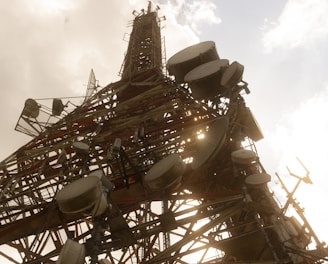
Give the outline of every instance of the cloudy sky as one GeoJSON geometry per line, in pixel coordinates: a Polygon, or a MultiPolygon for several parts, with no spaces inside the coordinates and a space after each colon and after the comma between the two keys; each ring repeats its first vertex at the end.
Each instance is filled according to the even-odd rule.
{"type": "MultiPolygon", "coordinates": [[[[327,213],[325,204],[328,188],[328,142],[325,137],[328,130],[328,81],[327,68],[328,50],[327,46],[328,34],[328,0],[277,0],[273,1],[253,0],[159,0],[153,2],[161,7],[159,14],[166,17],[166,21],[162,23],[162,34],[165,38],[167,59],[181,49],[200,41],[211,40],[215,41],[218,52],[221,58],[237,61],[245,66],[244,81],[248,82],[251,94],[245,97],[247,104],[252,110],[263,130],[265,139],[257,143],[259,154],[263,165],[272,176],[277,172],[287,178],[286,164],[300,176],[305,175],[295,161],[298,156],[310,171],[313,184],[307,187],[304,183],[295,195],[304,207],[308,219],[321,239],[328,241],[328,228],[323,225],[327,213]]],[[[118,74],[127,46],[128,35],[131,30],[129,23],[133,19],[132,11],[147,7],[147,0],[78,0],[11,0],[9,5],[6,1],[0,1],[0,77],[1,83],[0,110],[1,131],[0,144],[0,160],[2,160],[31,138],[13,130],[27,98],[42,98],[84,96],[90,70],[93,68],[100,85],[104,86],[119,79],[118,74]]],[[[295,182],[289,181],[290,190],[295,182]]]]}

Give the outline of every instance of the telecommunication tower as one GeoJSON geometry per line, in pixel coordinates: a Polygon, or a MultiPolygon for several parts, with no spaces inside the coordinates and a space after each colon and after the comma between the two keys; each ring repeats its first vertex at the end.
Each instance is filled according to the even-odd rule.
{"type": "Polygon", "coordinates": [[[302,208],[292,197],[301,182],[310,183],[309,172],[303,178],[293,174],[299,181],[292,193],[282,184],[288,195],[285,206],[280,206],[269,186],[272,177],[265,170],[256,151],[255,142],[263,138],[261,130],[243,97],[251,92],[243,78],[244,65],[220,58],[213,41],[205,41],[179,51],[163,65],[159,12],[149,3],[147,10],[136,12],[127,52],[121,71],[121,80],[103,87],[99,86],[92,70],[85,99],[79,106],[55,97],[50,108],[34,99],[27,99],[15,129],[33,137],[30,141],[0,163],[0,222],[0,257],[8,263],[71,263],[75,264],[94,263],[320,263],[328,257],[324,243],[319,240],[304,216],[302,208]],[[296,215],[286,215],[289,207],[293,207],[296,215]]]}

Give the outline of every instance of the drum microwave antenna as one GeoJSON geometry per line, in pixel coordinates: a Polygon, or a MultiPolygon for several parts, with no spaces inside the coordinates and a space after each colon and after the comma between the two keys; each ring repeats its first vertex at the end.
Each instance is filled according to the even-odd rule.
{"type": "Polygon", "coordinates": [[[124,63],[121,80],[98,90],[98,86],[92,69],[84,102],[70,111],[62,108],[67,105],[57,100],[54,112],[36,100],[28,100],[19,119],[27,123],[32,139],[0,163],[0,263],[89,263],[93,264],[164,263],[317,263],[328,256],[324,245],[316,238],[317,250],[308,250],[308,244],[316,235],[306,222],[301,222],[287,215],[276,201],[268,185],[272,177],[264,170],[254,144],[263,138],[260,127],[245,101],[243,91],[248,91],[247,84],[243,79],[244,65],[219,57],[214,41],[205,41],[186,48],[172,56],[166,64],[170,76],[163,74],[161,46],[159,10],[149,2],[148,8],[134,14],[134,22],[124,63]],[[58,119],[52,124],[39,122],[43,113],[58,119]]]}

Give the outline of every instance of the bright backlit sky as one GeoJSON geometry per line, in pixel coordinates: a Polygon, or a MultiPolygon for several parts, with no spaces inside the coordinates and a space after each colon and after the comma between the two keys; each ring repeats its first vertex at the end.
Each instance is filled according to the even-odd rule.
{"type": "MultiPolygon", "coordinates": [[[[328,197],[328,143],[326,136],[328,129],[328,77],[327,73],[328,45],[328,0],[277,0],[273,1],[253,0],[158,0],[153,3],[160,5],[160,16],[166,16],[166,21],[162,23],[162,35],[165,36],[167,59],[176,52],[199,41],[214,40],[221,58],[237,61],[245,66],[244,81],[248,82],[251,94],[244,97],[261,126],[265,136],[264,140],[257,143],[259,154],[263,165],[272,176],[277,172],[286,179],[287,176],[286,165],[302,176],[294,162],[298,156],[309,170],[313,185],[302,184],[296,195],[305,210],[308,219],[321,240],[328,241],[328,228],[324,223],[328,215],[325,203],[328,197]]],[[[118,74],[127,47],[126,34],[130,33],[129,21],[133,20],[132,11],[147,7],[147,1],[93,0],[11,0],[10,4],[5,1],[0,1],[0,77],[1,83],[0,110],[1,131],[0,144],[0,161],[5,158],[20,146],[27,142],[30,138],[13,130],[27,98],[42,98],[84,95],[90,70],[93,68],[100,85],[104,86],[119,79],[118,74]]]]}

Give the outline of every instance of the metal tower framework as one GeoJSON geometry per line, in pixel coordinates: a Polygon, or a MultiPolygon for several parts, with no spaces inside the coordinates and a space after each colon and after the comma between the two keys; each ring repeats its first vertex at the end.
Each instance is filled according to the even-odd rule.
{"type": "MultiPolygon", "coordinates": [[[[34,138],[0,163],[0,257],[8,263],[61,263],[58,258],[67,240],[71,240],[84,246],[87,263],[320,263],[327,255],[323,244],[316,236],[300,210],[300,220],[286,215],[286,206],[299,208],[290,195],[289,203],[281,209],[266,182],[250,181],[252,175],[267,175],[257,154],[254,142],[262,138],[261,132],[243,98],[249,91],[246,83],[242,81],[234,85],[229,93],[220,93],[210,98],[196,101],[188,83],[178,83],[172,78],[161,73],[162,65],[159,19],[149,4],[148,11],[139,13],[135,18],[121,80],[110,84],[91,95],[80,105],[71,110],[59,111],[56,122],[43,124],[33,131],[22,130],[34,138]],[[66,213],[57,198],[61,191],[91,174],[103,171],[107,186],[113,185],[106,194],[107,207],[99,214],[92,214],[89,210],[66,213]],[[158,169],[167,171],[159,187],[145,178],[161,161],[164,165],[158,169]],[[208,155],[207,148],[214,144],[220,130],[216,130],[217,122],[227,124],[220,142],[220,147],[208,155]],[[183,163],[174,160],[176,167],[165,166],[168,158],[180,156],[183,163]],[[198,167],[194,164],[203,156],[209,155],[198,167]],[[310,251],[308,247],[311,242],[316,242],[317,249],[310,251]],[[233,153],[243,153],[247,156],[235,157],[233,153]]],[[[37,123],[38,114],[25,107],[20,118],[31,124],[37,123]]],[[[45,108],[34,100],[32,104],[32,110],[45,108]]],[[[47,109],[49,117],[57,114],[47,109]]]]}
{"type": "Polygon", "coordinates": [[[123,65],[122,79],[128,79],[136,74],[145,70],[152,69],[158,69],[159,72],[161,72],[162,66],[162,55],[161,34],[160,27],[161,19],[157,15],[157,11],[152,12],[151,7],[153,6],[149,5],[147,11],[143,10],[139,13],[135,11],[132,13],[136,16],[133,22],[133,27],[130,39],[126,56],[123,65]]]}

